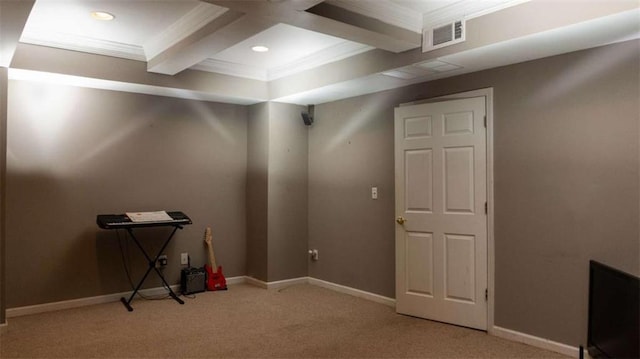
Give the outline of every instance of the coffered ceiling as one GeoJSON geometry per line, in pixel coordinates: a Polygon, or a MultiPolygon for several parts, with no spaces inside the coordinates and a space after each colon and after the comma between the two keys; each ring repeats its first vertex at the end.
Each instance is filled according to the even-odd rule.
{"type": "MultiPolygon", "coordinates": [[[[3,41],[4,59],[12,34],[16,34],[15,55],[11,64],[13,78],[26,77],[33,79],[34,71],[87,81],[94,79],[94,87],[138,89],[134,91],[225,102],[250,103],[271,100],[304,104],[324,102],[424,81],[640,37],[640,14],[638,1],[632,0],[331,0],[213,0],[199,1],[177,0],[29,0],[22,23],[13,16],[15,24],[2,24],[8,34],[3,41]],[[462,43],[430,51],[423,51],[423,31],[456,20],[466,20],[466,40],[462,43]],[[100,21],[91,16],[92,11],[105,11],[116,17],[110,21],[100,21]],[[267,52],[254,52],[251,48],[257,45],[268,47],[267,52]],[[100,68],[90,68],[86,61],[94,61],[100,68]]],[[[20,13],[11,2],[1,2],[3,20],[12,11],[20,13]]]]}

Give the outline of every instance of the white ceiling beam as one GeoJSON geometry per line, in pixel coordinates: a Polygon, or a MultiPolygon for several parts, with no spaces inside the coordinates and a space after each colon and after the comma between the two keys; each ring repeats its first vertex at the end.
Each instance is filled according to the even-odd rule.
{"type": "Polygon", "coordinates": [[[245,13],[251,13],[264,16],[280,17],[295,11],[304,11],[317,5],[321,4],[325,0],[299,0],[253,1],[223,0],[201,0],[205,2],[237,11],[245,13]]]}
{"type": "Polygon", "coordinates": [[[203,2],[199,2],[195,7],[161,32],[157,34],[143,45],[144,50],[145,60],[153,58],[206,25],[226,12],[228,9],[203,2]]]}
{"type": "Polygon", "coordinates": [[[299,12],[300,16],[297,20],[298,26],[303,26],[307,21],[315,27],[316,31],[328,33],[333,31],[333,36],[343,37],[350,36],[350,40],[366,44],[384,50],[390,51],[396,53],[407,51],[421,46],[422,36],[420,32],[416,32],[394,25],[387,23],[370,16],[349,10],[343,8],[329,3],[322,3],[304,12],[299,12]],[[347,25],[341,26],[336,28],[336,23],[347,25]],[[360,40],[356,40],[356,35],[360,40]]]}
{"type": "Polygon", "coordinates": [[[215,73],[191,70],[184,71],[174,76],[168,76],[147,72],[145,62],[42,46],[18,43],[11,69],[23,70],[21,79],[32,79],[46,82],[51,81],[75,86],[151,94],[165,96],[243,104],[251,104],[268,100],[268,88],[265,82],[215,73]]]}
{"type": "Polygon", "coordinates": [[[420,47],[421,43],[421,34],[396,26],[385,23],[377,19],[351,11],[329,4],[314,0],[293,0],[276,2],[260,1],[205,0],[210,3],[237,11],[253,15],[260,18],[266,18],[278,23],[282,23],[368,45],[384,50],[397,53],[420,47]]]}
{"type": "Polygon", "coordinates": [[[246,39],[279,23],[283,23],[368,45],[396,53],[419,47],[421,43],[420,34],[335,6],[323,3],[322,0],[288,0],[276,2],[262,1],[250,1],[206,0],[206,3],[228,9],[222,12],[202,6],[203,10],[211,10],[211,18],[206,25],[191,30],[176,41],[162,40],[144,47],[148,55],[147,66],[148,72],[173,75],[198,64],[218,53],[246,39]]]}
{"type": "Polygon", "coordinates": [[[324,0],[286,0],[283,2],[281,2],[282,6],[286,6],[290,9],[297,11],[305,11],[311,8],[324,2],[324,0]]]}
{"type": "Polygon", "coordinates": [[[407,7],[401,6],[391,0],[371,0],[367,1],[339,0],[326,0],[325,3],[337,6],[341,8],[374,18],[380,19],[389,24],[397,26],[417,33],[421,33],[423,29],[423,13],[407,7]]]}
{"type": "Polygon", "coordinates": [[[257,17],[233,10],[228,10],[199,29],[147,60],[147,68],[149,72],[174,75],[201,62],[215,54],[276,24],[272,21],[264,18],[257,17]]]}

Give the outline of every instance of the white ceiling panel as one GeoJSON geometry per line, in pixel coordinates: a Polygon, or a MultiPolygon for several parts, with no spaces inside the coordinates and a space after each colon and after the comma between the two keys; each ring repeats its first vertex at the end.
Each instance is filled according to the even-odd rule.
{"type": "MultiPolygon", "coordinates": [[[[463,2],[463,0],[431,0],[427,1],[423,0],[387,0],[403,8],[422,14],[432,12],[443,8],[453,4],[463,2]]],[[[376,0],[369,0],[374,1],[376,0]]]]}
{"type": "Polygon", "coordinates": [[[38,0],[33,8],[26,25],[25,33],[30,34],[35,33],[42,38],[52,34],[62,34],[81,35],[88,38],[140,46],[175,22],[198,5],[200,1],[161,1],[151,0],[117,1],[55,0],[38,0]],[[99,21],[92,18],[90,14],[93,11],[104,11],[115,15],[115,19],[111,21],[99,21]]]}
{"type": "Polygon", "coordinates": [[[345,40],[331,36],[307,30],[284,24],[279,24],[269,29],[247,39],[226,50],[219,53],[212,57],[213,59],[250,66],[268,69],[272,68],[296,61],[309,55],[345,42],[345,40]],[[252,51],[251,47],[257,45],[261,45],[269,47],[269,51],[260,53],[252,51]]]}
{"type": "Polygon", "coordinates": [[[249,38],[223,51],[216,54],[194,68],[196,69],[232,73],[236,76],[245,77],[266,81],[288,75],[315,67],[372,49],[372,47],[285,24],[278,24],[249,38]],[[269,47],[269,52],[254,52],[251,47],[258,45],[269,47]]]}

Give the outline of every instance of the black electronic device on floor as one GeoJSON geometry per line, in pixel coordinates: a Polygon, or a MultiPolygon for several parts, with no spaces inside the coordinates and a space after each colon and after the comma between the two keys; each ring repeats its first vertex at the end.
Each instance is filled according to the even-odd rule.
{"type": "Polygon", "coordinates": [[[206,273],[204,267],[197,268],[191,267],[181,269],[181,292],[184,294],[192,294],[206,291],[206,273]]]}
{"type": "Polygon", "coordinates": [[[589,266],[589,288],[587,349],[591,358],[640,358],[640,277],[630,274],[591,259],[589,266]]]}

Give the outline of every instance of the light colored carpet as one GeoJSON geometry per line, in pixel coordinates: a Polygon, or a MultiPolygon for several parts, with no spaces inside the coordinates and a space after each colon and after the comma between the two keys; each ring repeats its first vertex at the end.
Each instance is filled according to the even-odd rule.
{"type": "Polygon", "coordinates": [[[231,285],[229,291],[198,293],[195,299],[185,298],[185,305],[180,305],[171,299],[153,301],[133,300],[134,312],[128,312],[120,302],[111,303],[10,319],[8,328],[0,338],[0,354],[2,358],[246,358],[459,358],[567,358],[562,355],[490,336],[483,332],[395,314],[393,308],[365,300],[307,284],[297,285],[279,290],[267,290],[244,284],[231,285]]]}

